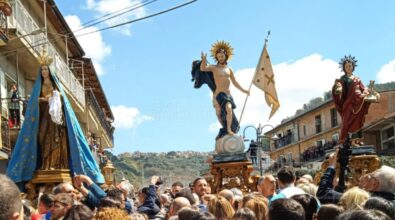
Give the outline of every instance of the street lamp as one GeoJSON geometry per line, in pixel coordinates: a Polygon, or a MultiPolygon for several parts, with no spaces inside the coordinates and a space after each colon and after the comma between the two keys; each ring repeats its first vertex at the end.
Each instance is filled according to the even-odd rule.
{"type": "MultiPolygon", "coordinates": [[[[260,176],[261,174],[261,177],[263,173],[262,166],[262,159],[261,157],[262,143],[263,145],[262,140],[265,135],[262,135],[262,129],[268,126],[274,129],[274,128],[272,125],[268,124],[261,126],[261,124],[259,124],[258,128],[252,125],[246,126],[243,131],[243,139],[244,141],[248,141],[248,139],[245,139],[245,132],[247,129],[248,128],[254,128],[256,132],[256,143],[258,146],[259,165],[260,176]]],[[[277,135],[273,135],[272,139],[277,139],[277,135]]],[[[269,150],[270,148],[270,141],[269,143],[269,150]]]]}

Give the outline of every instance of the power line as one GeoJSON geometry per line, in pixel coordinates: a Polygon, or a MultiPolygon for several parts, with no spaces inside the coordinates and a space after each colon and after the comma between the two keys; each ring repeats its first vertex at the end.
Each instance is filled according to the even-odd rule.
{"type": "Polygon", "coordinates": [[[122,15],[129,12],[137,9],[155,2],[159,0],[150,0],[152,1],[146,0],[145,2],[133,5],[128,7],[124,9],[118,10],[114,12],[104,15],[96,19],[94,19],[85,23],[81,25],[82,27],[79,29],[73,31],[74,33],[82,30],[95,25],[103,22],[114,18],[122,15]],[[109,16],[112,15],[114,16],[112,16],[103,20],[100,19],[102,19],[109,16]],[[95,21],[97,21],[97,22],[90,24],[91,23],[95,21]],[[88,23],[90,25],[87,25],[88,23]],[[88,26],[83,26],[85,25],[86,25],[88,26]],[[114,15],[112,14],[116,14],[114,15]],[[100,20],[98,21],[96,20],[100,20]]]}
{"type": "Polygon", "coordinates": [[[161,11],[157,13],[153,14],[140,18],[132,20],[111,26],[93,31],[78,35],[75,36],[78,37],[94,33],[99,32],[113,28],[119,27],[125,25],[132,23],[150,18],[156,16],[169,12],[174,10],[185,6],[197,1],[198,0],[194,0],[187,2],[171,8],[166,10],[161,11]]]}
{"type": "MultiPolygon", "coordinates": [[[[84,36],[90,34],[103,31],[109,29],[119,27],[128,24],[143,20],[162,14],[166,13],[185,6],[195,2],[198,0],[192,0],[188,2],[187,2],[160,12],[143,17],[138,19],[130,20],[126,22],[118,24],[108,27],[97,30],[90,32],[74,36],[77,37],[84,36]]],[[[54,42],[59,39],[63,37],[70,37],[68,36],[74,33],[72,32],[49,39],[43,39],[40,41],[35,42],[35,44],[31,45],[30,43],[29,46],[22,46],[11,51],[6,52],[3,56],[0,56],[0,58],[8,57],[9,56],[14,55],[14,53],[18,51],[22,51],[35,48],[35,47],[47,44],[49,42],[54,42]]]]}

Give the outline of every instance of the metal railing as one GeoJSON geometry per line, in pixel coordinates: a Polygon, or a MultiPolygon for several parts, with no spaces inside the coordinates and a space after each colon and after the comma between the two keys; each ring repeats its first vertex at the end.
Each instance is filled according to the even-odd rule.
{"type": "Polygon", "coordinates": [[[106,131],[107,135],[113,144],[113,129],[111,128],[111,124],[105,119],[107,118],[105,114],[99,104],[94,94],[91,90],[87,90],[86,94],[87,100],[87,104],[91,106],[95,111],[102,126],[105,131],[106,131]]]}
{"type": "Polygon", "coordinates": [[[36,23],[32,17],[22,4],[20,0],[16,0],[12,2],[13,14],[9,18],[9,23],[10,27],[16,28],[18,32],[22,34],[24,40],[28,43],[31,50],[38,54],[42,53],[42,49],[41,45],[48,45],[48,54],[53,57],[54,61],[53,66],[55,70],[57,76],[60,80],[66,90],[68,91],[74,96],[81,106],[85,107],[85,96],[84,89],[80,82],[69,68],[53,45],[48,41],[44,33],[29,35],[31,33],[39,29],[40,28],[36,23]]]}

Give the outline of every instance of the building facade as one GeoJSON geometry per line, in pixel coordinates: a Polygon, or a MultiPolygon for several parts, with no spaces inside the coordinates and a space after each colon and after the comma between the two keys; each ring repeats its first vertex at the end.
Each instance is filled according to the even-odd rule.
{"type": "MultiPolygon", "coordinates": [[[[289,165],[298,167],[323,158],[327,152],[337,145],[341,124],[341,118],[336,109],[333,101],[329,99],[317,106],[293,117],[285,120],[279,125],[264,135],[269,136],[277,135],[279,138],[270,142],[270,157],[273,162],[275,167],[280,167],[284,165],[289,165]]],[[[369,145],[374,145],[377,153],[386,155],[395,153],[395,138],[394,134],[395,122],[395,90],[389,90],[380,92],[381,98],[380,103],[375,103],[371,105],[363,128],[364,144],[369,145]]]]}
{"type": "Polygon", "coordinates": [[[37,58],[45,48],[54,60],[51,66],[62,85],[95,156],[97,156],[97,152],[104,149],[113,147],[113,136],[114,128],[110,125],[114,118],[112,112],[94,68],[91,59],[84,57],[85,53],[53,0],[31,0],[27,1],[21,0],[14,0],[6,2],[10,9],[0,11],[0,75],[1,119],[0,171],[4,173],[7,162],[17,138],[23,119],[24,107],[28,100],[38,73],[39,64],[37,58]],[[15,123],[10,112],[11,104],[10,89],[13,84],[18,87],[20,115],[21,121],[19,125],[15,123]]]}

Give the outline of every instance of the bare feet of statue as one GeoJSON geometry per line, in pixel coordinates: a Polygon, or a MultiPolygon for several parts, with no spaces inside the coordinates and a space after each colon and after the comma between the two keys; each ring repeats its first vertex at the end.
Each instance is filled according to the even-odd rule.
{"type": "Polygon", "coordinates": [[[228,133],[227,131],[228,135],[234,136],[236,134],[230,130],[230,132],[228,129],[228,133]]]}

